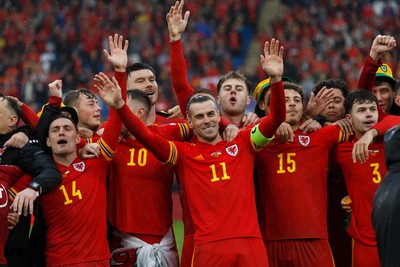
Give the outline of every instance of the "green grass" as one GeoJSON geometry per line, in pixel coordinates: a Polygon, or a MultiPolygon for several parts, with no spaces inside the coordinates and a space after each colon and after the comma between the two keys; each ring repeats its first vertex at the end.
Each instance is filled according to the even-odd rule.
{"type": "Polygon", "coordinates": [[[173,224],[174,232],[177,245],[179,256],[180,258],[181,256],[182,248],[184,236],[183,229],[183,222],[180,220],[175,220],[173,224]]]}

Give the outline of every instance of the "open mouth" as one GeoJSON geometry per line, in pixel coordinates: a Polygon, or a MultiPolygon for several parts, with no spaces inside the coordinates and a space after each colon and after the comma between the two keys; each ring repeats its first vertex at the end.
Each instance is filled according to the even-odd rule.
{"type": "Polygon", "coordinates": [[[68,143],[67,140],[63,139],[60,140],[56,143],[59,144],[67,144],[68,143]]]}
{"type": "Polygon", "coordinates": [[[235,104],[237,101],[236,97],[232,97],[229,99],[230,103],[231,103],[235,104]]]}
{"type": "Polygon", "coordinates": [[[153,96],[154,95],[154,91],[145,91],[145,94],[148,96],[153,96]]]}
{"type": "Polygon", "coordinates": [[[363,123],[367,126],[371,126],[375,124],[376,122],[372,120],[370,120],[363,123]]]}

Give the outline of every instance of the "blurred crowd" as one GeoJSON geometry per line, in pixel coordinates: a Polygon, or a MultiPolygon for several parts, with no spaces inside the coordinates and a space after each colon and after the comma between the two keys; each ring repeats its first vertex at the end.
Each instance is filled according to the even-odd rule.
{"type": "MultiPolygon", "coordinates": [[[[100,71],[111,72],[102,55],[102,50],[106,47],[109,34],[118,33],[129,39],[129,63],[145,62],[155,67],[160,88],[160,109],[166,109],[176,103],[171,87],[169,64],[169,41],[165,15],[174,1],[160,0],[138,0],[134,1],[120,0],[59,0],[55,1],[23,0],[2,0],[0,4],[0,91],[7,95],[15,95],[35,109],[47,101],[47,84],[57,78],[62,78],[64,92],[81,87],[90,88],[94,74],[100,71]]],[[[272,36],[258,31],[261,16],[269,16],[262,11],[266,0],[187,0],[185,6],[191,12],[187,32],[184,37],[184,50],[191,83],[195,88],[203,85],[201,81],[243,67],[252,38],[262,42],[274,36],[284,42],[286,62],[285,73],[309,91],[315,82],[321,79],[337,77],[345,79],[351,88],[355,88],[362,64],[374,37],[379,34],[386,34],[398,37],[400,6],[396,1],[368,1],[324,0],[318,1],[304,0],[300,1],[282,0],[285,12],[272,25],[272,36]]],[[[383,60],[392,67],[396,79],[400,77],[400,56],[396,50],[383,60]]],[[[255,70],[250,79],[255,83],[265,78],[260,70],[255,70]]]]}
{"type": "MultiPolygon", "coordinates": [[[[400,26],[400,6],[398,1],[362,1],[332,0],[312,1],[308,0],[296,1],[283,1],[288,7],[282,18],[274,24],[274,33],[280,40],[284,40],[286,51],[286,57],[289,63],[288,75],[303,86],[306,92],[310,91],[315,81],[331,78],[341,78],[347,81],[350,89],[356,89],[357,83],[364,59],[369,53],[369,49],[374,37],[379,34],[388,34],[398,39],[398,30],[400,26]]],[[[400,54],[395,51],[383,59],[392,69],[396,78],[400,78],[400,54]]],[[[261,35],[260,39],[264,41],[268,36],[261,35]]]]}

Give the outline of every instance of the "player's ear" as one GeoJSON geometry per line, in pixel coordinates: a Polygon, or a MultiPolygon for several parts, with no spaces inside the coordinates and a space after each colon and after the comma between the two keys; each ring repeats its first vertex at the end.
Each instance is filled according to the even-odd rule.
{"type": "Polygon", "coordinates": [[[193,129],[193,123],[188,114],[187,117],[187,121],[189,128],[193,129]]]}
{"type": "Polygon", "coordinates": [[[400,96],[396,95],[394,97],[394,101],[396,105],[400,107],[400,96]]]}
{"type": "Polygon", "coordinates": [[[249,105],[251,101],[251,97],[249,96],[247,96],[246,101],[246,105],[249,105]]]}
{"type": "Polygon", "coordinates": [[[258,101],[257,104],[260,110],[265,111],[265,105],[264,101],[258,101]]]}
{"type": "Polygon", "coordinates": [[[12,128],[18,123],[18,119],[17,115],[10,115],[8,118],[8,126],[12,128]]]}
{"type": "Polygon", "coordinates": [[[50,139],[48,138],[46,138],[46,145],[49,147],[51,147],[50,139]]]}
{"type": "Polygon", "coordinates": [[[145,114],[145,109],[142,107],[137,110],[136,114],[138,118],[142,119],[142,118],[145,114]]]}
{"type": "Polygon", "coordinates": [[[352,116],[350,114],[346,114],[345,117],[351,124],[352,122],[352,116]]]}
{"type": "Polygon", "coordinates": [[[218,95],[216,99],[217,100],[217,104],[220,104],[220,96],[218,95]]]}

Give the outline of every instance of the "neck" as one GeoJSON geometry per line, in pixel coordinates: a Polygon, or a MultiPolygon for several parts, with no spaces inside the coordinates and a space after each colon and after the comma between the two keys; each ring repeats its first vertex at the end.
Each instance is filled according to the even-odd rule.
{"type": "Polygon", "coordinates": [[[57,155],[53,154],[53,157],[54,161],[65,166],[70,166],[73,161],[74,161],[77,156],[76,150],[74,153],[71,153],[67,155],[57,155]]]}
{"type": "Polygon", "coordinates": [[[153,105],[150,110],[147,117],[147,125],[151,125],[155,123],[156,119],[156,112],[155,105],[153,105]]]}
{"type": "Polygon", "coordinates": [[[243,124],[242,120],[245,114],[244,112],[240,114],[236,115],[230,115],[225,112],[222,109],[220,112],[222,116],[230,121],[240,128],[243,124]]]}
{"type": "Polygon", "coordinates": [[[6,130],[2,131],[0,131],[0,134],[5,135],[9,134],[15,130],[17,128],[15,127],[8,127],[6,130]]]}
{"type": "Polygon", "coordinates": [[[357,139],[359,139],[365,134],[357,131],[356,132],[355,130],[355,135],[357,139]]]}
{"type": "Polygon", "coordinates": [[[218,134],[216,138],[213,140],[212,141],[201,138],[202,137],[197,136],[199,141],[204,142],[202,143],[207,143],[211,145],[215,145],[221,141],[222,141],[222,138],[220,134],[218,134]]]}
{"type": "Polygon", "coordinates": [[[297,130],[299,127],[300,126],[299,123],[297,123],[293,125],[288,124],[291,126],[293,132],[297,130]]]}

